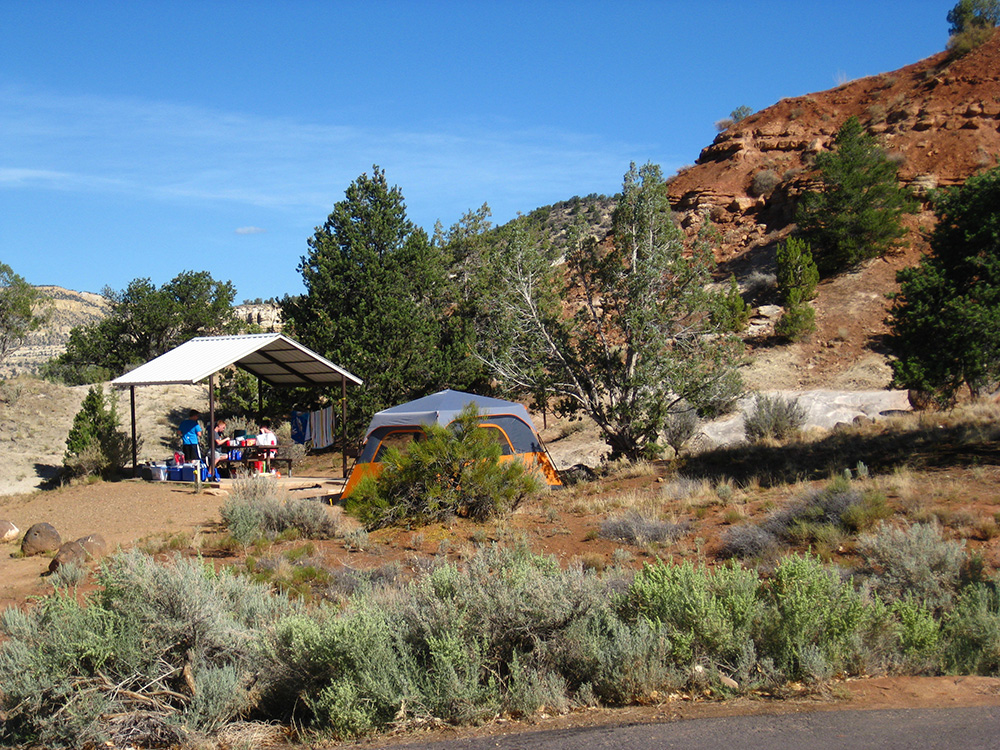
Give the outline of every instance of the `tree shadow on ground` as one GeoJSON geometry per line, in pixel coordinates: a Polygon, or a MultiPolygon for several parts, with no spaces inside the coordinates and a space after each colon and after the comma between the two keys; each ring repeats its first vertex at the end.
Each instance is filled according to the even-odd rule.
{"type": "Polygon", "coordinates": [[[679,472],[687,477],[717,481],[730,480],[740,484],[756,481],[767,487],[803,480],[823,479],[856,467],[861,461],[873,473],[888,473],[897,468],[939,469],[987,464],[1000,465],[1000,425],[970,424],[965,423],[952,426],[926,425],[897,431],[890,427],[874,432],[855,430],[835,432],[816,442],[797,442],[779,446],[759,445],[742,445],[712,450],[685,458],[679,472]]]}

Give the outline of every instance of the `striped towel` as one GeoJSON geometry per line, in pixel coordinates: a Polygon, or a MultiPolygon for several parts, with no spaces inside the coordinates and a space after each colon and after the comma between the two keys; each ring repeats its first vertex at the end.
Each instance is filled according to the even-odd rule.
{"type": "Polygon", "coordinates": [[[311,439],[311,447],[314,449],[322,449],[331,446],[334,442],[334,406],[329,406],[325,408],[309,414],[309,431],[311,439]]]}

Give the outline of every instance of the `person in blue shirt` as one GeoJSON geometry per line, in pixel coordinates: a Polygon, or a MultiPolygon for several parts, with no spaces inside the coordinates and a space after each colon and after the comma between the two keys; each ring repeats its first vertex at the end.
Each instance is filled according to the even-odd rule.
{"type": "Polygon", "coordinates": [[[201,459],[199,442],[202,429],[199,419],[200,413],[196,410],[191,409],[188,419],[184,420],[180,423],[179,429],[182,439],[182,449],[184,454],[185,462],[191,463],[201,459]]]}

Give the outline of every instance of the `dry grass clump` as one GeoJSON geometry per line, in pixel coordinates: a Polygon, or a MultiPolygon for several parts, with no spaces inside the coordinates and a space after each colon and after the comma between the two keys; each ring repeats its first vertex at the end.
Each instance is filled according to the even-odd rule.
{"type": "Polygon", "coordinates": [[[690,530],[690,524],[683,522],[674,522],[650,517],[633,510],[623,515],[603,521],[600,526],[600,536],[604,538],[624,542],[638,546],[643,546],[654,543],[668,543],[676,540],[690,530]]]}

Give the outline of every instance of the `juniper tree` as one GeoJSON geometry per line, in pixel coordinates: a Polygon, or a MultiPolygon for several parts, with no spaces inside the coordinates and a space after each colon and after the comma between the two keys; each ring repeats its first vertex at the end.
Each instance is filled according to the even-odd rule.
{"type": "Polygon", "coordinates": [[[613,242],[609,245],[582,234],[571,241],[564,266],[557,266],[520,221],[510,226],[489,266],[495,274],[490,314],[480,337],[482,357],[505,388],[531,393],[566,413],[582,412],[596,422],[613,456],[637,459],[659,452],[659,433],[672,410],[693,408],[702,413],[715,413],[727,407],[743,389],[736,366],[742,353],[739,340],[712,323],[713,293],[707,289],[714,263],[710,250],[702,244],[687,252],[680,231],[672,220],[665,182],[659,167],[650,163],[640,168],[631,165],[613,215],[613,242]]]}
{"type": "Polygon", "coordinates": [[[895,385],[932,393],[942,403],[953,403],[960,388],[965,386],[973,396],[995,387],[1000,380],[1000,167],[970,178],[963,185],[935,195],[934,208],[938,220],[930,242],[930,252],[917,267],[901,270],[896,276],[901,285],[890,313],[890,347],[897,358],[892,362],[895,385]]]}
{"type": "Polygon", "coordinates": [[[916,204],[909,192],[897,184],[897,166],[885,153],[856,117],[850,117],[837,133],[832,150],[818,155],[815,162],[822,188],[806,193],[797,208],[796,219],[804,239],[811,244],[817,265],[823,274],[832,274],[845,270],[867,259],[880,256],[897,247],[905,232],[902,222],[903,214],[916,210],[916,204]]]}

